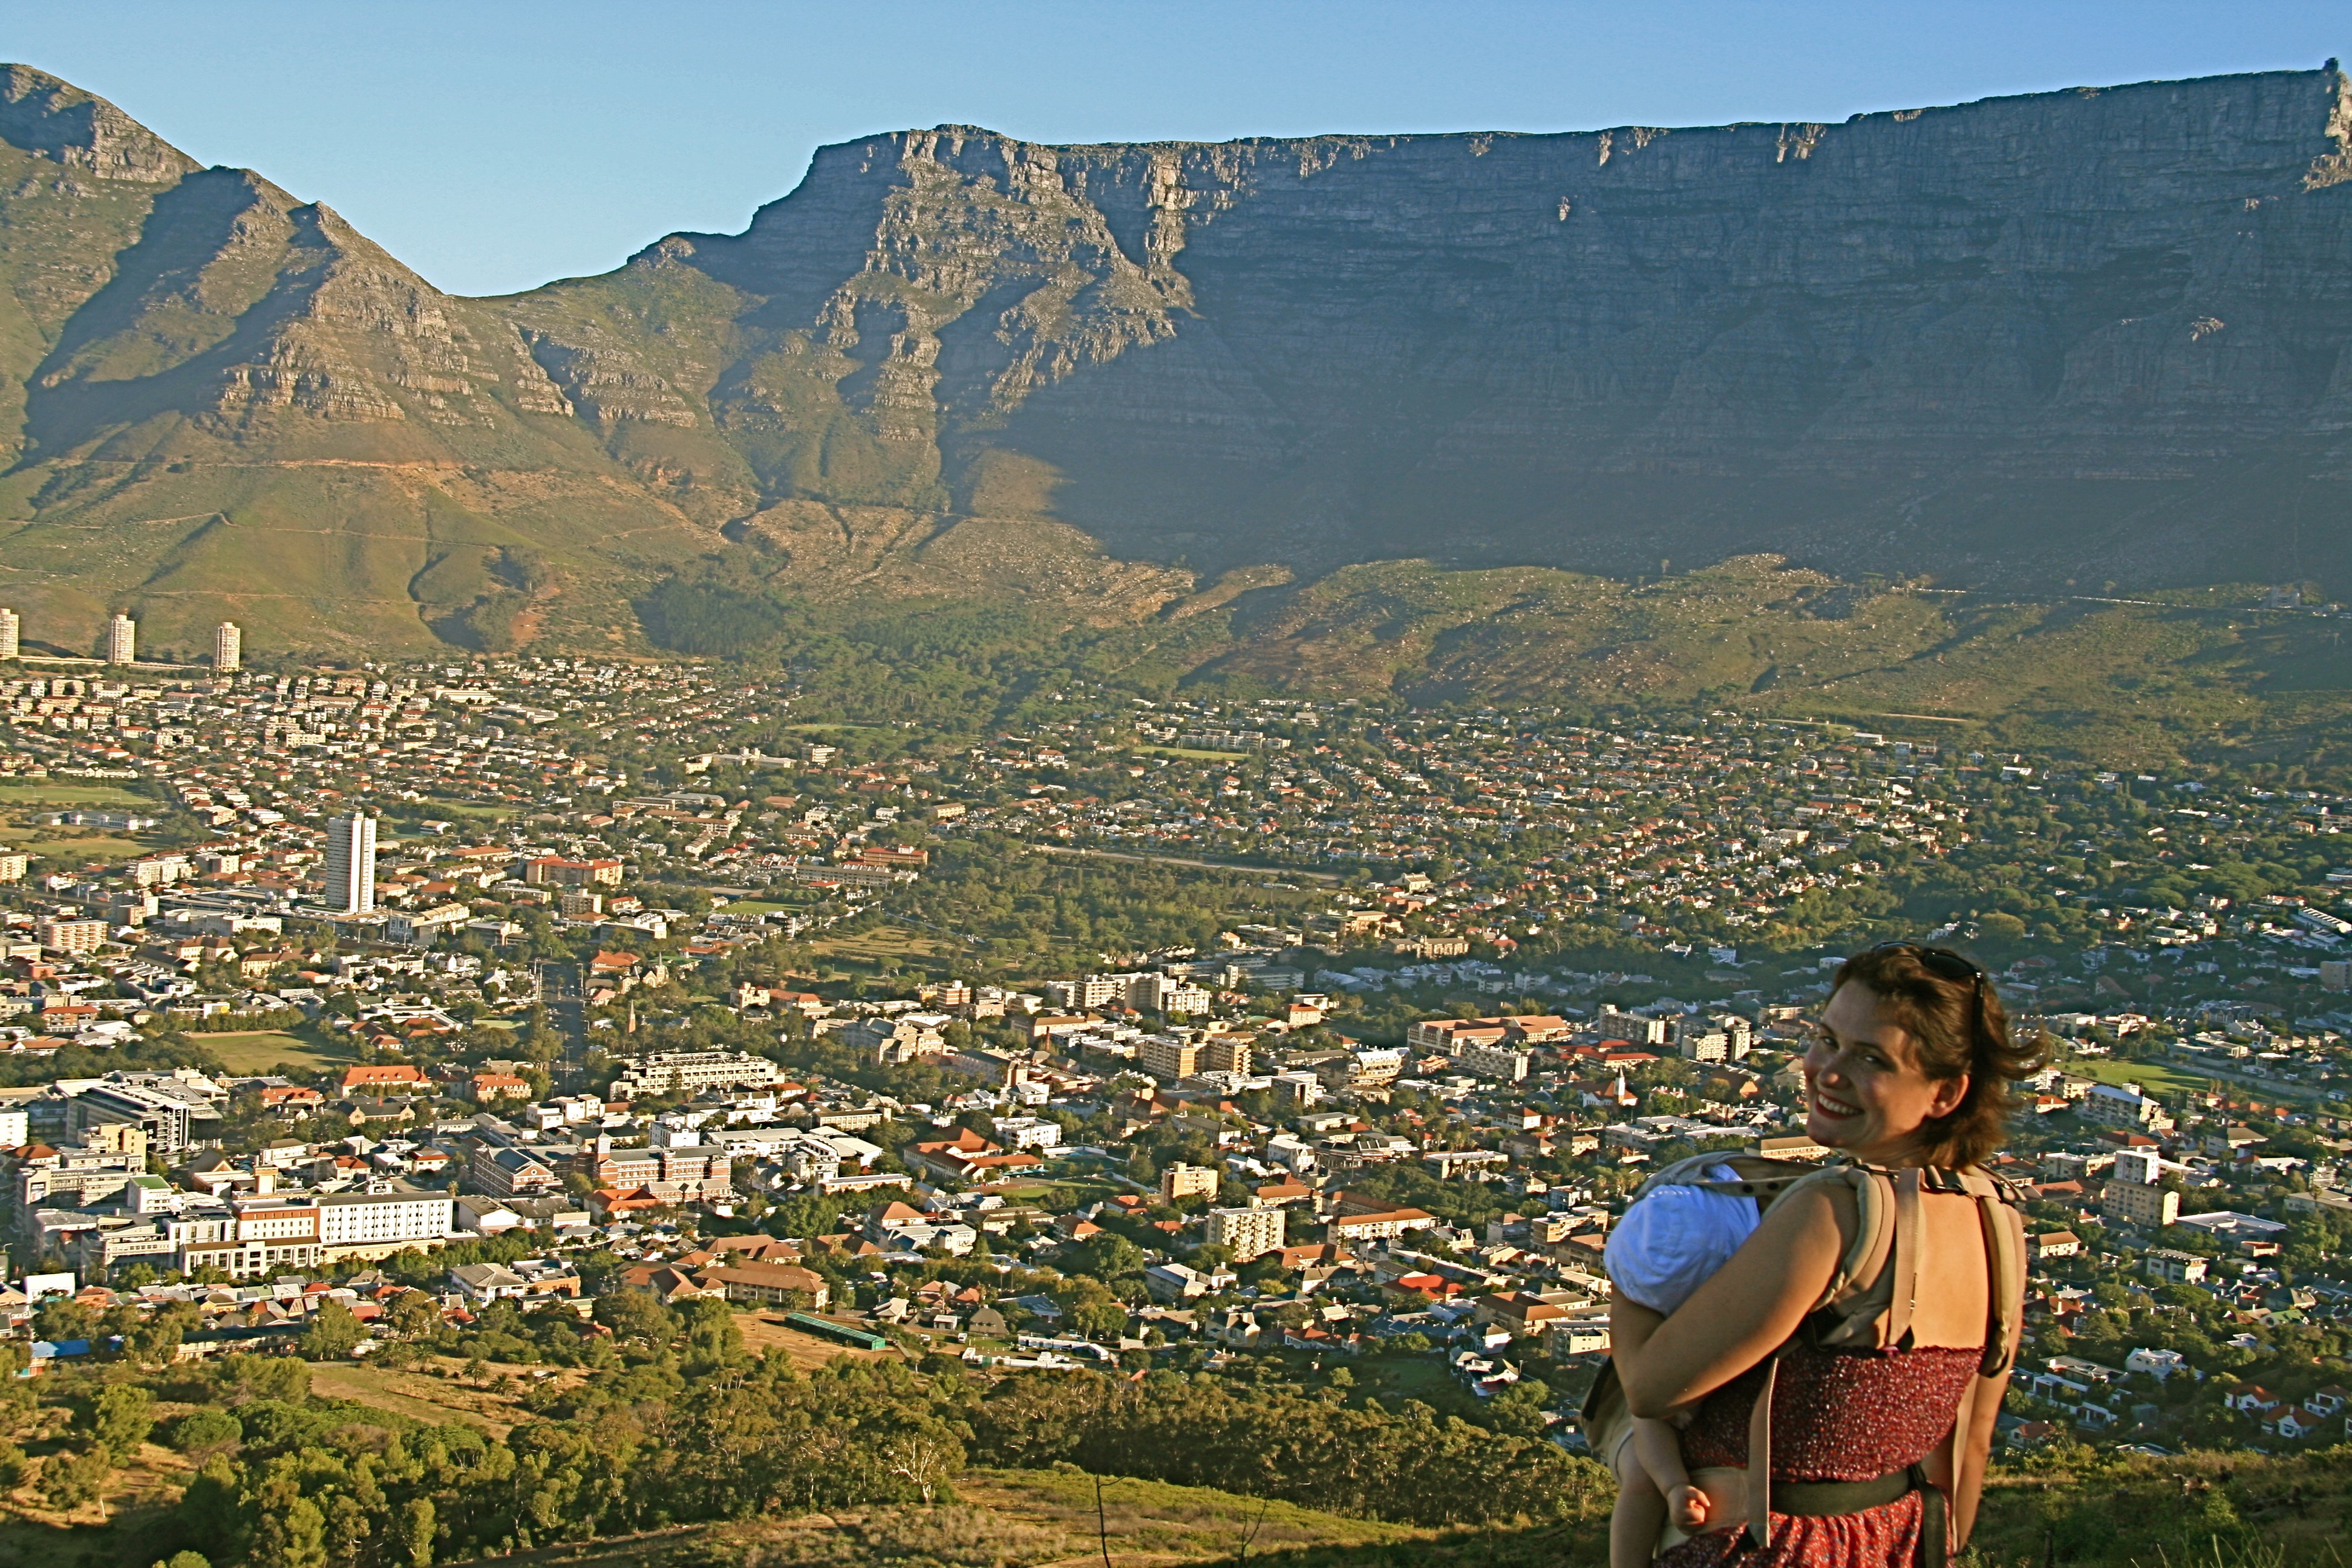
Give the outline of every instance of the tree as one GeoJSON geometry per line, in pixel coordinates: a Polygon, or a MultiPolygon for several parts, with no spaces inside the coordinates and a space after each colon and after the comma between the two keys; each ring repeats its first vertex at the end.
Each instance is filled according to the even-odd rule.
{"type": "Polygon", "coordinates": [[[257,1568],[324,1568],[328,1561],[325,1541],[325,1516],[309,1498],[296,1496],[280,1507],[265,1509],[255,1531],[250,1562],[257,1568]]]}
{"type": "Polygon", "coordinates": [[[411,1568],[429,1568],[433,1561],[436,1522],[435,1504],[428,1498],[417,1498],[407,1503],[398,1516],[394,1532],[399,1548],[411,1568]]]}
{"type": "Polygon", "coordinates": [[[1144,1263],[1143,1254],[1134,1243],[1112,1232],[1106,1231],[1088,1238],[1082,1246],[1080,1268],[1104,1281],[1140,1271],[1144,1263]]]}
{"type": "Polygon", "coordinates": [[[670,1311],[647,1292],[624,1288],[597,1296],[592,1311],[595,1321],[611,1330],[618,1341],[637,1340],[655,1346],[668,1344],[675,1336],[677,1323],[670,1311]]]}
{"type": "Polygon", "coordinates": [[[387,1311],[387,1320],[394,1331],[404,1339],[414,1340],[432,1332],[440,1327],[442,1321],[440,1310],[431,1296],[421,1290],[409,1290],[395,1298],[387,1311]]]}
{"type": "Polygon", "coordinates": [[[93,1501],[98,1502],[104,1518],[103,1491],[111,1470],[105,1449],[96,1445],[79,1453],[66,1452],[50,1456],[42,1465],[41,1488],[45,1500],[53,1508],[69,1516],[93,1501]]]}
{"type": "Polygon", "coordinates": [[[35,1314],[34,1327],[36,1338],[54,1342],[87,1339],[95,1331],[99,1318],[90,1309],[68,1298],[57,1298],[43,1303],[35,1314]]]}
{"type": "Polygon", "coordinates": [[[119,1384],[103,1388],[94,1402],[91,1433],[93,1441],[116,1466],[128,1463],[138,1452],[153,1426],[152,1398],[147,1390],[135,1384],[119,1384]]]}
{"type": "Polygon", "coordinates": [[[125,1353],[138,1364],[152,1367],[170,1364],[174,1359],[187,1331],[201,1325],[201,1315],[193,1302],[174,1301],[167,1304],[123,1334],[125,1353]]]}
{"type": "Polygon", "coordinates": [[[200,1467],[206,1459],[236,1445],[244,1437],[242,1424],[233,1413],[213,1406],[205,1406],[180,1417],[169,1425],[166,1439],[168,1446],[196,1461],[200,1467]]]}
{"type": "Polygon", "coordinates": [[[318,1361],[344,1360],[366,1337],[366,1331],[354,1314],[342,1303],[330,1300],[319,1308],[302,1338],[301,1350],[305,1359],[318,1361]]]}
{"type": "Polygon", "coordinates": [[[899,1434],[883,1444],[882,1459],[887,1472],[899,1477],[914,1488],[925,1507],[933,1503],[936,1493],[948,1483],[963,1462],[961,1447],[946,1430],[929,1426],[899,1434]]]}

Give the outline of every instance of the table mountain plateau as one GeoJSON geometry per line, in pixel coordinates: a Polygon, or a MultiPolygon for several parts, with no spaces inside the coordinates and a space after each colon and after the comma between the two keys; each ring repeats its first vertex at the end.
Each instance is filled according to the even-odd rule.
{"type": "Polygon", "coordinates": [[[2054,93],[1808,124],[1045,147],[962,126],[881,135],[821,150],[802,184],[734,236],[674,235],[613,272],[488,300],[443,295],[325,207],[240,170],[202,169],[106,102],[26,67],[0,68],[0,565],[30,636],[79,650],[114,604],[131,604],[168,646],[231,614],[261,648],[646,647],[635,605],[667,573],[712,577],[786,601],[1015,600],[1071,625],[1166,624],[1216,612],[1195,658],[1304,668],[1332,616],[1377,642],[1396,572],[1546,568],[1622,577],[1776,556],[1792,605],[1831,574],[2058,594],[2294,579],[2352,592],[2352,84],[2329,68],[2054,93]]]}

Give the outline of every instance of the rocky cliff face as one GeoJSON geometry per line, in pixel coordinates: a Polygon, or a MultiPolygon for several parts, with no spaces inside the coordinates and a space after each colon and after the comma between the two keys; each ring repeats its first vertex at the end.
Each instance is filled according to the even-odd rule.
{"type": "Polygon", "coordinates": [[[0,68],[0,437],[16,469],[0,496],[25,522],[0,547],[26,597],[67,619],[125,596],[168,620],[236,613],[299,639],[425,643],[503,627],[628,639],[621,600],[669,564],[736,549],[811,594],[887,580],[903,592],[994,591],[1026,575],[1100,613],[1149,613],[1198,573],[1270,565],[1302,575],[1394,557],[1644,572],[1767,551],[1843,572],[2045,585],[2341,576],[2352,454],[2352,89],[2334,68],[2010,99],[1819,124],[1051,148],[953,126],[824,149],[801,186],[737,236],[677,235],[614,273],[494,301],[444,297],[334,216],[246,172],[200,169],[111,106],[26,68],[0,68]]]}
{"type": "MultiPolygon", "coordinates": [[[[2282,510],[2335,529],[2352,469],[2352,93],[2334,68],[2052,94],[1821,124],[1048,149],[961,127],[879,138],[821,153],[803,184],[737,237],[680,236],[630,268],[692,270],[743,300],[737,355],[701,392],[712,428],[749,459],[764,494],[974,510],[1003,502],[1049,510],[1122,550],[1221,565],[1269,557],[1309,567],[1399,553],[1631,569],[1762,548],[1879,570],[2170,580],[2259,564],[2280,574],[2324,569],[2282,510]]],[[[610,279],[550,291],[611,291],[610,279]]]]}

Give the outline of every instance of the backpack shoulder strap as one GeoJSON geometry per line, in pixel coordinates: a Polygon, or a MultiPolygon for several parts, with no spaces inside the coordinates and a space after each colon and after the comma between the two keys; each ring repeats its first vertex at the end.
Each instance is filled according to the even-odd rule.
{"type": "Polygon", "coordinates": [[[1659,1187],[1672,1185],[1691,1186],[1719,1194],[1756,1198],[1760,1209],[1768,1206],[1791,1185],[1816,1173],[1815,1166],[1743,1153],[1705,1153],[1680,1160],[1654,1173],[1640,1184],[1631,1201],[1636,1201],[1659,1187]],[[1728,1168],[1736,1173],[1728,1181],[1707,1173],[1717,1168],[1728,1168]]]}
{"type": "Polygon", "coordinates": [[[1894,1180],[1895,1201],[1894,1252],[1886,1308],[1876,1339],[1880,1348],[1903,1346],[1908,1341],[1916,1300],[1921,1256],[1924,1246],[1924,1206],[1921,1172],[1916,1167],[1901,1170],[1894,1180]]]}
{"type": "Polygon", "coordinates": [[[1979,1372],[1987,1377],[2003,1374],[2014,1365],[2021,1336],[2024,1294],[2028,1272],[2022,1219],[2013,1188],[1979,1170],[1971,1169],[1958,1173],[1963,1189],[1976,1200],[1988,1265],[1988,1317],[1985,1352],[1979,1372]]]}
{"type": "Polygon", "coordinates": [[[1916,1284],[1917,1194],[1915,1184],[1906,1201],[1898,1174],[1853,1162],[1840,1162],[1813,1170],[1784,1190],[1776,1201],[1801,1188],[1818,1184],[1844,1186],[1853,1195],[1856,1212],[1855,1234],[1812,1310],[1829,1315],[1834,1321],[1813,1325],[1818,1342],[1826,1344],[1882,1346],[1895,1342],[1884,1331],[1889,1307],[1898,1292],[1909,1297],[1901,1276],[1907,1267],[1916,1284]],[[1913,1246],[1901,1245],[1902,1220],[1906,1212],[1911,1215],[1913,1246]]]}

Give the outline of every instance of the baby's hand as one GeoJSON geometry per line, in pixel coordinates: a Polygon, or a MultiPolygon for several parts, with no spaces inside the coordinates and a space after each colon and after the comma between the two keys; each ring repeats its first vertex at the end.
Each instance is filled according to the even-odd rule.
{"type": "Polygon", "coordinates": [[[1665,1494],[1670,1514],[1676,1525],[1686,1531],[1696,1531],[1706,1524],[1710,1513],[1710,1503],[1706,1493],[1696,1486],[1683,1485],[1670,1488],[1665,1494]]]}

